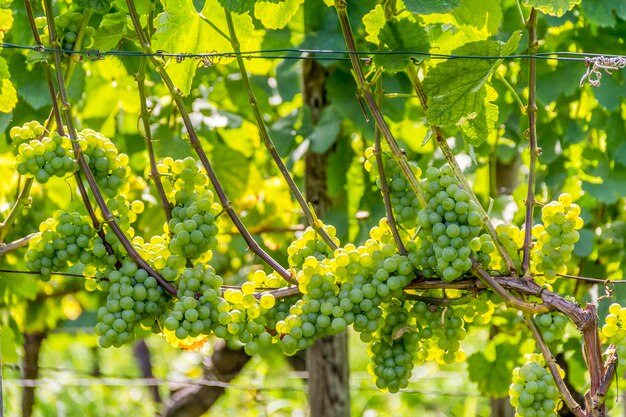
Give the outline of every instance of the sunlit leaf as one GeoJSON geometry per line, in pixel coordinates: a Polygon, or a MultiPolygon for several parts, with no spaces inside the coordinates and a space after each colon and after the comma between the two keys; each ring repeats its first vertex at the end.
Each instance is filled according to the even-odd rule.
{"type": "MultiPolygon", "coordinates": [[[[380,41],[384,44],[386,52],[410,51],[415,51],[427,53],[429,49],[428,35],[423,27],[420,19],[414,16],[404,16],[393,20],[387,21],[385,25],[380,31],[379,35],[380,41]]],[[[392,54],[378,55],[375,56],[375,62],[389,72],[395,72],[404,70],[411,61],[411,57],[405,54],[400,54],[396,55],[392,54]]],[[[424,58],[422,55],[415,55],[412,58],[419,60],[424,58]]]]}
{"type": "Polygon", "coordinates": [[[581,0],[524,0],[524,4],[535,8],[544,13],[559,17],[561,16],[578,4],[581,3],[581,0]]]}
{"type": "Polygon", "coordinates": [[[284,0],[279,2],[267,1],[257,1],[254,8],[254,14],[257,19],[259,19],[264,26],[269,29],[279,29],[284,27],[297,12],[304,0],[284,0]]]}
{"type": "Polygon", "coordinates": [[[418,14],[447,13],[455,9],[461,4],[461,0],[404,0],[405,6],[407,10],[413,13],[418,14]]]}
{"type": "Polygon", "coordinates": [[[111,6],[111,0],[73,0],[76,4],[82,7],[93,11],[100,14],[106,14],[110,10],[111,6]]]}

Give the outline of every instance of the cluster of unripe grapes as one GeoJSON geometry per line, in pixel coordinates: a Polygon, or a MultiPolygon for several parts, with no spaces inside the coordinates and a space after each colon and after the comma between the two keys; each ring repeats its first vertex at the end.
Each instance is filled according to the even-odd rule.
{"type": "Polygon", "coordinates": [[[535,277],[540,285],[544,282],[553,283],[557,275],[568,273],[566,264],[571,258],[575,243],[579,240],[580,236],[577,230],[583,227],[583,221],[580,215],[580,207],[572,201],[572,197],[565,193],[559,196],[557,201],[550,202],[542,207],[542,220],[543,224],[535,225],[532,231],[533,236],[537,241],[532,252],[532,257],[534,268],[541,276],[535,277]]]}
{"type": "Polygon", "coordinates": [[[96,235],[88,217],[75,213],[56,211],[53,216],[40,224],[39,231],[29,242],[29,248],[26,253],[26,265],[29,270],[39,272],[44,280],[49,280],[52,272],[66,269],[71,265],[80,261],[86,264],[92,260],[93,248],[92,238],[96,235]]]}
{"type": "Polygon", "coordinates": [[[451,168],[447,165],[439,169],[432,167],[428,168],[425,173],[425,177],[421,182],[427,202],[427,206],[418,212],[419,238],[417,254],[423,275],[427,278],[438,277],[447,282],[451,282],[460,278],[472,268],[471,256],[482,248],[482,241],[478,240],[479,245],[473,251],[470,245],[471,241],[479,236],[483,226],[483,221],[478,207],[470,198],[468,192],[461,188],[451,168]]]}
{"type": "Polygon", "coordinates": [[[609,306],[608,314],[605,319],[605,323],[601,329],[601,335],[606,341],[608,343],[616,346],[619,357],[626,355],[626,308],[616,303],[614,303],[609,306]]]}
{"type": "Polygon", "coordinates": [[[563,339],[566,325],[568,320],[561,314],[554,312],[544,313],[535,316],[535,321],[541,332],[544,340],[547,344],[559,343],[563,339]]]}
{"type": "MultiPolygon", "coordinates": [[[[166,302],[163,296],[163,290],[158,284],[156,279],[130,261],[125,261],[119,269],[109,269],[106,274],[106,280],[100,283],[103,290],[107,292],[106,304],[99,308],[97,314],[97,323],[95,329],[96,333],[99,337],[99,344],[104,348],[112,346],[117,347],[134,341],[138,325],[151,330],[157,324],[156,320],[166,308],[166,302]]],[[[152,330],[159,331],[158,326],[152,330]]]]}
{"type": "MultiPolygon", "coordinates": [[[[410,186],[406,177],[397,162],[385,153],[381,153],[381,156],[385,178],[388,184],[392,209],[397,223],[406,229],[412,229],[416,227],[417,223],[417,216],[421,206],[420,202],[415,192],[410,186]]],[[[373,173],[376,178],[376,182],[379,187],[381,186],[376,156],[373,148],[367,148],[365,152],[366,161],[365,166],[366,170],[373,173]]],[[[421,170],[416,165],[411,165],[417,179],[421,176],[421,170]]]]}
{"type": "Polygon", "coordinates": [[[44,127],[36,122],[29,122],[20,127],[14,127],[9,131],[14,145],[14,152],[17,157],[17,170],[19,174],[34,178],[39,183],[44,184],[53,176],[62,178],[76,170],[77,165],[67,139],[55,133],[46,137],[44,127]]]}
{"type": "Polygon", "coordinates": [[[89,129],[84,129],[78,133],[78,143],[81,149],[83,155],[94,177],[99,188],[106,197],[111,198],[115,197],[120,194],[124,194],[129,187],[128,180],[130,173],[130,169],[128,165],[129,159],[127,155],[119,152],[116,146],[111,140],[100,133],[89,129]]]}
{"type": "Polygon", "coordinates": [[[512,382],[509,388],[509,393],[511,404],[516,409],[516,417],[556,417],[559,403],[559,392],[554,381],[553,377],[547,369],[539,363],[540,359],[536,354],[528,360],[523,366],[513,370],[512,382]]]}
{"type": "MultiPolygon", "coordinates": [[[[81,23],[83,19],[83,13],[76,11],[67,11],[54,18],[56,33],[56,41],[59,47],[66,51],[70,51],[74,50],[75,44],[78,38],[78,34],[81,27],[81,23]]],[[[91,48],[94,44],[95,28],[90,26],[85,26],[83,33],[83,38],[81,44],[81,48],[91,48]]],[[[48,26],[44,26],[44,33],[41,39],[42,43],[46,45],[50,45],[49,32],[48,26]]],[[[42,26],[46,24],[46,18],[38,18],[37,24],[42,26]]]]}

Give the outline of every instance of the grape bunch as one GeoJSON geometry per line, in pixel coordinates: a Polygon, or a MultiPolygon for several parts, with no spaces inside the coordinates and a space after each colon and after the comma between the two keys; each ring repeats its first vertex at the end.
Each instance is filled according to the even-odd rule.
{"type": "MultiPolygon", "coordinates": [[[[321,260],[332,257],[333,251],[328,245],[314,229],[308,226],[307,228],[300,237],[291,243],[287,250],[289,266],[300,268],[307,257],[311,256],[321,261],[321,260]]],[[[335,227],[324,225],[323,228],[330,237],[338,244],[339,240],[335,237],[336,233],[335,227]]]]}
{"type": "MultiPolygon", "coordinates": [[[[407,229],[412,229],[416,227],[417,216],[421,205],[419,200],[397,162],[386,154],[382,153],[382,158],[384,174],[388,184],[390,195],[390,200],[395,217],[396,222],[401,226],[407,229]]],[[[366,161],[365,168],[376,176],[376,181],[380,189],[380,178],[378,174],[377,162],[373,147],[365,150],[366,161]]],[[[412,165],[413,170],[417,179],[421,176],[421,170],[416,165],[412,165]]]]}
{"type": "Polygon", "coordinates": [[[415,318],[417,331],[420,341],[420,349],[417,353],[417,358],[419,361],[436,360],[440,363],[447,363],[462,362],[465,358],[465,353],[461,348],[460,342],[465,338],[466,334],[463,317],[465,313],[464,309],[457,309],[450,307],[444,307],[428,304],[422,301],[416,302],[411,310],[411,314],[415,318]]]}
{"type": "Polygon", "coordinates": [[[567,319],[563,315],[556,312],[551,312],[547,313],[543,313],[535,316],[535,321],[541,332],[545,342],[549,344],[558,343],[563,340],[567,319]]]}
{"type": "MultiPolygon", "coordinates": [[[[519,227],[509,224],[501,224],[496,227],[496,231],[498,236],[498,240],[505,249],[511,258],[515,267],[518,271],[522,270],[520,255],[520,252],[523,247],[524,233],[519,227]]],[[[494,268],[501,271],[505,271],[507,269],[507,265],[501,257],[496,254],[493,260],[499,260],[499,264],[494,266],[494,268]]]]}
{"type": "Polygon", "coordinates": [[[211,191],[207,190],[201,194],[190,193],[185,201],[178,201],[178,205],[172,210],[172,217],[168,224],[168,228],[173,234],[169,247],[172,254],[181,256],[188,259],[195,259],[206,253],[217,245],[217,240],[218,226],[215,224],[217,215],[222,211],[221,205],[214,201],[214,197],[211,191]]]}
{"type": "Polygon", "coordinates": [[[583,221],[580,216],[580,207],[572,201],[572,197],[565,193],[559,196],[557,201],[550,202],[542,207],[542,224],[534,226],[532,232],[537,241],[532,251],[532,258],[535,272],[543,275],[534,277],[539,285],[554,282],[558,274],[567,274],[567,268],[566,263],[570,260],[575,244],[580,238],[578,230],[583,227],[583,221]]]}
{"type": "Polygon", "coordinates": [[[516,409],[516,417],[556,417],[559,400],[559,392],[552,376],[548,370],[538,362],[541,361],[536,355],[522,366],[513,370],[512,382],[509,388],[509,393],[511,405],[516,409]]]}
{"type": "Polygon", "coordinates": [[[380,389],[386,389],[394,393],[407,386],[414,366],[414,359],[413,354],[418,351],[419,335],[411,326],[411,316],[404,306],[397,304],[392,304],[386,309],[387,313],[384,319],[384,324],[377,333],[376,340],[369,346],[371,361],[367,368],[374,377],[376,386],[380,389]]]}
{"type": "Polygon", "coordinates": [[[89,218],[76,213],[57,211],[53,216],[40,224],[39,231],[29,242],[29,248],[25,254],[26,265],[29,270],[39,272],[44,280],[49,280],[52,271],[61,271],[67,269],[70,265],[80,261],[87,265],[92,259],[91,250],[92,240],[95,235],[95,231],[92,226],[89,218]]]}
{"type": "Polygon", "coordinates": [[[127,155],[119,152],[116,146],[111,140],[100,133],[89,129],[85,129],[78,133],[78,142],[84,156],[95,179],[99,188],[106,197],[111,198],[124,193],[129,188],[128,179],[130,172],[128,165],[129,159],[127,155]]]}
{"type": "Polygon", "coordinates": [[[495,311],[496,306],[501,303],[501,300],[495,292],[489,291],[481,291],[477,296],[473,298],[466,305],[459,305],[454,307],[455,315],[462,318],[465,323],[471,323],[477,325],[483,325],[489,323],[495,311]]]}
{"type": "Polygon", "coordinates": [[[139,326],[159,332],[156,319],[165,311],[166,303],[163,290],[158,284],[157,280],[131,261],[125,261],[119,269],[110,269],[105,273],[106,279],[100,282],[101,288],[107,293],[106,304],[99,308],[97,314],[97,323],[95,329],[96,333],[99,337],[99,344],[105,348],[113,346],[118,347],[133,341],[139,326]]]}
{"type": "Polygon", "coordinates": [[[44,184],[53,176],[62,178],[76,170],[77,165],[67,139],[55,133],[50,136],[44,136],[44,127],[36,122],[30,122],[20,127],[14,127],[9,131],[14,145],[14,152],[17,157],[17,171],[22,175],[33,177],[39,183],[44,184]]]}
{"type": "Polygon", "coordinates": [[[194,158],[188,157],[182,160],[175,160],[170,157],[165,157],[157,166],[157,170],[162,179],[162,183],[169,200],[176,203],[187,200],[192,193],[202,193],[205,189],[208,182],[208,177],[198,167],[194,158]]]}
{"type": "Polygon", "coordinates": [[[472,265],[470,257],[473,251],[469,243],[478,236],[482,228],[483,224],[479,208],[470,198],[468,192],[461,188],[450,167],[446,165],[440,169],[433,167],[428,168],[422,181],[422,188],[428,202],[427,207],[419,211],[418,218],[419,231],[418,235],[420,239],[416,254],[424,276],[428,278],[437,276],[447,282],[451,282],[460,278],[471,269],[472,265]]]}
{"type": "MultiPolygon", "coordinates": [[[[78,33],[80,29],[83,18],[83,14],[77,11],[67,11],[64,13],[54,17],[57,38],[56,39],[58,46],[65,50],[74,50],[75,44],[78,38],[78,33]]],[[[83,48],[91,48],[94,44],[95,28],[87,25],[84,30],[81,46],[83,48]]],[[[49,37],[49,31],[47,25],[44,28],[44,34],[41,38],[43,44],[50,44],[49,37]]],[[[45,21],[45,17],[41,19],[45,21]]]]}
{"type": "Polygon", "coordinates": [[[192,268],[188,268],[183,271],[177,284],[177,292],[178,300],[163,322],[164,329],[174,332],[177,339],[184,339],[188,337],[196,337],[200,335],[207,335],[211,333],[218,323],[218,315],[217,306],[221,298],[220,292],[223,281],[221,277],[215,273],[212,267],[198,264],[192,268]]]}
{"type": "Polygon", "coordinates": [[[606,343],[616,345],[619,357],[624,357],[626,354],[626,308],[616,303],[609,305],[608,314],[605,319],[605,323],[601,329],[601,334],[606,343]]]}

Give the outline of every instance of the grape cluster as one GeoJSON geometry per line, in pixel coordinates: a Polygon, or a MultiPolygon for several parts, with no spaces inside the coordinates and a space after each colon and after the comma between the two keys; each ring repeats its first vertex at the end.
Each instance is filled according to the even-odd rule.
{"type": "Polygon", "coordinates": [[[509,393],[511,404],[516,410],[516,417],[556,417],[559,397],[559,393],[553,378],[547,369],[537,361],[541,360],[535,357],[530,360],[521,367],[513,369],[512,383],[509,388],[509,393]]]}
{"type": "Polygon", "coordinates": [[[465,323],[471,323],[477,325],[483,325],[489,323],[495,311],[495,308],[501,301],[496,293],[489,291],[482,291],[479,295],[471,299],[467,304],[455,306],[454,309],[457,316],[462,318],[465,323]]]}
{"type": "Polygon", "coordinates": [[[109,269],[105,274],[106,280],[101,281],[100,285],[107,294],[106,304],[98,309],[97,316],[98,323],[95,328],[96,333],[99,337],[99,344],[104,348],[113,346],[118,347],[134,340],[138,325],[155,330],[156,321],[165,309],[166,301],[163,296],[164,294],[156,279],[148,274],[145,270],[137,267],[135,263],[126,260],[119,269],[109,269]]]}
{"type": "Polygon", "coordinates": [[[419,335],[411,327],[411,316],[404,306],[397,304],[392,304],[386,309],[387,313],[384,319],[384,324],[380,329],[377,335],[377,340],[372,343],[369,348],[371,359],[368,369],[374,376],[376,386],[380,389],[386,389],[394,393],[407,386],[414,366],[414,353],[418,351],[419,335]]]}
{"type": "MultiPolygon", "coordinates": [[[[66,50],[73,50],[77,39],[83,17],[82,13],[75,11],[68,11],[59,15],[54,18],[57,38],[56,40],[59,46],[66,50]]],[[[81,48],[91,48],[94,44],[95,28],[87,25],[84,30],[81,48]]],[[[42,41],[45,44],[49,44],[49,34],[48,27],[45,26],[42,41]]]]}
{"type": "MultiPolygon", "coordinates": [[[[407,229],[412,229],[416,227],[417,216],[421,205],[419,200],[397,162],[386,154],[382,153],[383,168],[389,189],[390,199],[396,222],[401,226],[407,229]]],[[[373,148],[368,148],[365,152],[366,161],[365,168],[376,175],[376,181],[380,188],[380,177],[377,176],[378,170],[376,157],[373,148]]],[[[417,179],[421,176],[421,170],[416,165],[412,165],[413,170],[417,179]]]]}
{"type": "Polygon", "coordinates": [[[44,184],[53,176],[61,178],[75,171],[77,165],[67,140],[54,132],[50,137],[44,135],[44,127],[36,122],[30,122],[20,127],[13,127],[10,132],[14,145],[14,152],[17,157],[17,171],[22,175],[34,177],[37,182],[44,184]]]}
{"type": "Polygon", "coordinates": [[[583,221],[580,216],[580,207],[572,201],[572,197],[565,193],[559,196],[557,201],[550,202],[542,207],[542,218],[543,224],[534,226],[532,232],[537,241],[532,253],[532,258],[535,272],[544,275],[535,277],[538,284],[553,283],[557,275],[567,273],[566,263],[570,260],[575,244],[580,238],[578,231],[583,225],[583,221]]]}
{"type": "Polygon", "coordinates": [[[434,359],[440,363],[448,363],[461,362],[466,358],[465,353],[461,348],[460,342],[465,338],[466,334],[463,317],[465,310],[448,307],[444,307],[428,304],[422,301],[417,301],[413,307],[411,313],[415,319],[420,341],[420,349],[417,355],[418,360],[422,361],[434,359]]]}
{"type": "Polygon", "coordinates": [[[48,280],[53,270],[58,271],[64,270],[70,265],[80,261],[86,264],[90,262],[92,257],[91,252],[92,239],[96,234],[88,217],[75,213],[56,211],[53,216],[40,224],[39,231],[29,242],[29,248],[26,253],[26,265],[29,270],[41,273],[43,279],[48,280]]]}
{"type": "Polygon", "coordinates": [[[218,323],[218,313],[217,306],[221,298],[220,292],[223,281],[221,277],[217,275],[211,266],[206,266],[198,264],[192,268],[188,268],[183,271],[177,284],[177,294],[178,298],[171,311],[163,321],[163,325],[166,330],[174,332],[176,337],[181,340],[190,337],[196,337],[200,335],[207,335],[211,333],[218,323]]]}
{"type": "Polygon", "coordinates": [[[535,316],[535,321],[541,331],[544,341],[549,344],[561,342],[564,336],[565,328],[567,321],[564,315],[554,312],[544,313],[535,316]]]}
{"type": "Polygon", "coordinates": [[[182,160],[175,160],[170,157],[165,157],[157,166],[157,170],[162,179],[162,183],[169,200],[175,202],[186,201],[191,193],[202,193],[205,189],[208,182],[208,177],[198,167],[194,158],[188,157],[182,160]]]}
{"type": "Polygon", "coordinates": [[[169,247],[172,254],[179,255],[185,258],[192,259],[197,258],[206,253],[217,245],[217,240],[218,226],[215,224],[217,215],[222,211],[220,204],[214,201],[213,193],[208,190],[201,194],[191,193],[187,195],[187,199],[183,201],[178,201],[178,205],[172,211],[172,217],[168,224],[168,228],[173,234],[169,247]]]}
{"type": "Polygon", "coordinates": [[[128,187],[128,179],[130,172],[128,165],[129,159],[127,155],[119,152],[117,148],[113,142],[100,133],[89,129],[85,129],[78,133],[78,142],[80,147],[99,188],[106,197],[111,198],[115,197],[119,194],[123,194],[128,187]]]}
{"type": "MultiPolygon", "coordinates": [[[[292,242],[288,248],[288,261],[290,266],[298,268],[302,267],[304,261],[307,257],[311,256],[320,261],[324,259],[332,257],[333,251],[328,245],[314,229],[310,227],[308,227],[299,238],[292,242]]],[[[335,236],[337,232],[333,226],[324,225],[323,228],[330,237],[338,244],[339,242],[335,236]]]]}
{"type": "MultiPolygon", "coordinates": [[[[496,231],[498,236],[498,240],[505,249],[511,258],[515,267],[518,271],[522,270],[520,255],[520,251],[523,247],[524,233],[519,227],[509,224],[501,224],[496,227],[496,231]]],[[[507,265],[502,258],[498,256],[493,256],[499,260],[499,265],[494,266],[495,269],[503,271],[507,269],[507,265]]]]}
{"type": "Polygon", "coordinates": [[[440,169],[431,166],[425,173],[426,178],[422,180],[422,186],[428,203],[427,207],[421,210],[418,215],[418,223],[420,227],[418,235],[420,239],[416,255],[421,266],[423,275],[428,278],[437,276],[447,282],[453,281],[460,278],[472,268],[470,257],[473,251],[470,247],[470,242],[480,234],[483,224],[479,209],[475,203],[471,201],[468,193],[460,187],[450,167],[446,165],[440,169]]]}
{"type": "Polygon", "coordinates": [[[616,345],[617,347],[619,357],[624,357],[626,354],[626,308],[616,303],[612,303],[609,307],[605,322],[601,329],[601,336],[605,339],[606,343],[616,345]]]}

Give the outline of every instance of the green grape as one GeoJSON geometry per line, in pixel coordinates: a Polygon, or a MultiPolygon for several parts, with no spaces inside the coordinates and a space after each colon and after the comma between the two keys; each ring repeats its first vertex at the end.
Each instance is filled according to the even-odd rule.
{"type": "Polygon", "coordinates": [[[552,376],[546,368],[539,363],[541,359],[534,355],[522,366],[513,370],[512,382],[509,388],[509,393],[511,405],[516,409],[516,416],[523,417],[542,415],[548,417],[556,417],[560,397],[559,392],[552,376]]]}
{"type": "MultiPolygon", "coordinates": [[[[420,206],[420,202],[397,162],[384,153],[382,155],[383,168],[388,185],[390,201],[396,222],[401,226],[407,229],[412,229],[416,227],[417,216],[420,206]]],[[[366,161],[365,168],[375,175],[377,184],[380,186],[380,179],[378,176],[377,162],[373,147],[365,150],[366,161]]],[[[417,179],[421,176],[421,170],[415,165],[411,165],[417,179]]]]}
{"type": "Polygon", "coordinates": [[[200,194],[204,192],[209,179],[204,172],[198,167],[194,158],[188,157],[182,160],[175,160],[170,157],[166,157],[157,165],[157,169],[161,177],[163,186],[169,201],[173,202],[175,205],[188,199],[190,195],[195,193],[200,194]]]}
{"type": "Polygon", "coordinates": [[[392,304],[387,307],[384,323],[376,334],[374,340],[370,345],[368,350],[372,359],[368,367],[368,371],[373,374],[375,383],[379,389],[386,389],[394,393],[407,386],[414,364],[414,353],[418,351],[419,336],[417,332],[411,329],[412,319],[410,314],[402,304],[392,304]]]}
{"type": "Polygon", "coordinates": [[[218,311],[217,307],[220,301],[224,301],[221,297],[221,287],[224,279],[217,275],[211,266],[198,264],[191,268],[186,268],[181,275],[177,285],[177,292],[178,300],[174,305],[171,311],[162,319],[164,328],[175,333],[177,338],[182,339],[210,334],[218,326],[218,311]]]}
{"type": "Polygon", "coordinates": [[[172,211],[172,217],[168,224],[168,227],[173,236],[169,246],[171,253],[177,255],[190,259],[195,259],[206,253],[212,249],[217,245],[217,239],[218,227],[215,223],[217,217],[222,209],[219,203],[215,202],[212,192],[208,190],[201,194],[189,193],[185,201],[179,201],[177,206],[172,211]]]}
{"type": "Polygon", "coordinates": [[[114,198],[121,194],[125,194],[129,188],[129,181],[130,169],[128,165],[129,159],[127,155],[120,153],[114,143],[100,133],[89,129],[84,129],[78,133],[78,142],[80,147],[98,186],[104,195],[109,198],[114,198]]]}
{"type": "Polygon", "coordinates": [[[609,305],[608,314],[605,319],[605,322],[600,331],[603,341],[607,344],[614,344],[617,348],[618,356],[623,358],[626,353],[626,308],[616,303],[609,305]]]}
{"type": "Polygon", "coordinates": [[[53,176],[62,178],[74,172],[77,166],[68,140],[54,132],[50,137],[44,135],[44,127],[36,122],[30,122],[20,127],[11,128],[10,134],[12,138],[17,162],[17,171],[22,175],[33,177],[37,182],[44,184],[53,176]]]}
{"type": "MultiPolygon", "coordinates": [[[[469,194],[461,188],[450,167],[446,165],[440,169],[429,167],[421,183],[428,205],[417,213],[417,222],[420,227],[418,234],[419,240],[417,245],[411,245],[411,255],[412,263],[420,268],[424,277],[429,278],[440,278],[447,282],[451,282],[460,278],[471,269],[472,263],[469,256],[473,254],[478,258],[487,253],[487,249],[482,247],[481,241],[473,242],[479,235],[483,225],[479,207],[469,198],[469,194]]],[[[483,263],[488,263],[486,259],[478,259],[483,263]]]]}
{"type": "Polygon", "coordinates": [[[567,263],[571,258],[575,244],[579,239],[578,231],[583,225],[583,221],[580,215],[580,207],[572,202],[572,197],[565,193],[559,196],[557,201],[550,202],[542,207],[542,224],[533,226],[532,234],[536,241],[531,253],[532,259],[531,265],[537,284],[552,283],[556,280],[557,275],[567,273],[567,263]]]}
{"type": "Polygon", "coordinates": [[[552,312],[548,313],[543,313],[535,316],[535,321],[541,332],[545,342],[550,345],[561,343],[563,340],[567,319],[563,315],[556,312],[552,312]]]}
{"type": "MultiPolygon", "coordinates": [[[[290,244],[287,251],[288,255],[289,265],[295,267],[302,267],[303,262],[307,257],[311,256],[321,261],[332,256],[332,250],[316,231],[309,226],[302,234],[301,236],[290,244]]],[[[335,238],[336,232],[334,227],[325,225],[323,228],[332,239],[338,244],[340,242],[335,238]]]]}
{"type": "Polygon", "coordinates": [[[163,290],[154,278],[149,276],[148,272],[140,268],[133,262],[125,261],[119,269],[109,268],[104,274],[108,284],[103,289],[107,294],[106,303],[98,309],[97,316],[96,333],[99,337],[99,344],[103,347],[119,347],[134,340],[139,326],[150,328],[156,324],[158,319],[164,312],[167,304],[163,290]]]}
{"type": "Polygon", "coordinates": [[[71,265],[81,261],[87,261],[91,259],[91,242],[95,235],[95,231],[92,226],[89,218],[76,213],[57,211],[53,216],[40,224],[39,231],[29,242],[29,248],[25,255],[26,265],[29,270],[40,272],[44,280],[49,280],[52,271],[64,271],[71,265]]]}
{"type": "Polygon", "coordinates": [[[466,314],[465,308],[442,307],[433,305],[429,305],[424,302],[420,301],[415,303],[411,311],[412,316],[414,317],[420,341],[420,350],[417,355],[419,361],[435,360],[441,363],[445,363],[462,362],[465,358],[465,354],[461,347],[460,342],[466,337],[465,323],[463,318],[466,314]]]}

